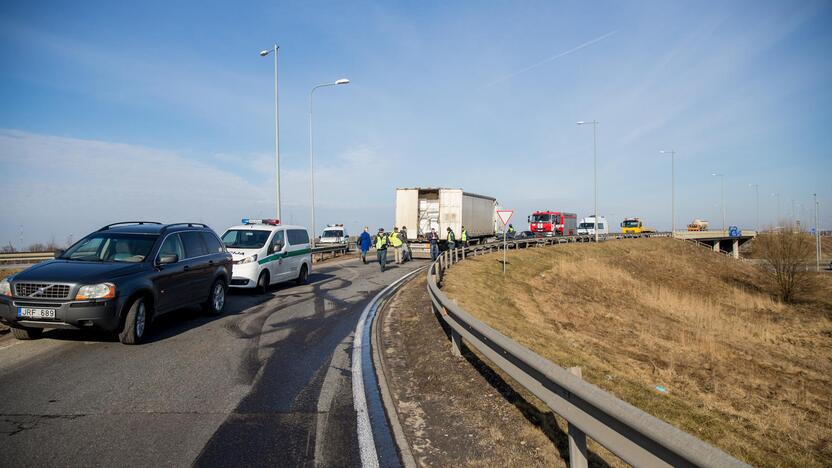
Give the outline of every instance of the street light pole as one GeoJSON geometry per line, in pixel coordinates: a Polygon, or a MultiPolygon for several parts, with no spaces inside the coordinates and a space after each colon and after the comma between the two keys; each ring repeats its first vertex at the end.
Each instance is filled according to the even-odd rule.
{"type": "Polygon", "coordinates": [[[720,177],[721,181],[721,200],[722,222],[722,230],[724,235],[725,231],[726,215],[725,205],[724,190],[724,174],[718,173],[712,173],[712,176],[716,176],[720,177]]]}
{"type": "Polygon", "coordinates": [[[594,120],[590,122],[584,121],[577,122],[577,125],[591,124],[593,127],[593,166],[594,188],[594,239],[597,244],[598,240],[598,221],[597,198],[597,140],[596,135],[598,122],[594,120]]]}
{"type": "Polygon", "coordinates": [[[676,226],[675,201],[675,150],[660,150],[660,154],[670,154],[671,156],[672,168],[671,172],[672,192],[672,234],[675,238],[676,226]]]}
{"type": "Polygon", "coordinates": [[[272,50],[267,49],[260,52],[260,56],[264,57],[273,52],[274,58],[274,101],[275,123],[275,162],[276,184],[276,217],[279,221],[282,220],[280,193],[280,168],[279,145],[279,117],[278,94],[278,51],[279,47],[275,43],[272,50]]]}
{"type": "Polygon", "coordinates": [[[755,187],[756,205],[756,231],[760,232],[759,231],[759,184],[749,184],[748,183],[749,187],[755,187]]]}
{"type": "Polygon", "coordinates": [[[320,84],[313,87],[310,92],[309,107],[309,143],[310,165],[310,181],[311,203],[311,243],[314,248],[315,245],[315,236],[316,232],[315,221],[315,194],[314,177],[313,126],[313,97],[316,89],[324,87],[340,85],[350,83],[349,79],[340,79],[335,82],[320,84]]]}

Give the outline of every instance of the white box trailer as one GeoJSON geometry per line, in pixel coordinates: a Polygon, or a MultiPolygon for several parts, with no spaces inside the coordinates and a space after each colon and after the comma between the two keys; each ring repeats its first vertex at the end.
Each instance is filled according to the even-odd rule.
{"type": "MultiPolygon", "coordinates": [[[[485,238],[495,236],[497,202],[494,198],[465,192],[461,189],[439,188],[398,188],[396,192],[396,208],[395,223],[397,227],[407,226],[408,239],[414,244],[424,242],[431,228],[435,229],[441,240],[445,241],[447,237],[447,227],[451,228],[459,240],[462,226],[466,227],[469,241],[477,242],[485,238]]],[[[417,245],[412,245],[413,254],[421,253],[421,248],[417,245]]]]}

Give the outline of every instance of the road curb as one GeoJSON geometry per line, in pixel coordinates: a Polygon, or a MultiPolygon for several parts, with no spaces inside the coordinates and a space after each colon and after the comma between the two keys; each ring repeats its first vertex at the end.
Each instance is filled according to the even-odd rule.
{"type": "Polygon", "coordinates": [[[394,440],[398,448],[401,460],[405,468],[415,468],[417,465],[410,449],[410,445],[405,436],[391,392],[387,383],[387,373],[384,358],[380,350],[380,343],[383,319],[389,301],[401,288],[419,276],[414,274],[404,281],[384,300],[375,316],[371,326],[371,351],[378,384],[388,421],[394,436],[394,440]]]}

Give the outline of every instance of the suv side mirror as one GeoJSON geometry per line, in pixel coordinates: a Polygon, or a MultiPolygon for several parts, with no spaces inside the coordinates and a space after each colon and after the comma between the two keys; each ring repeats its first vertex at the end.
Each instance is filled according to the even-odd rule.
{"type": "Polygon", "coordinates": [[[280,242],[276,244],[273,244],[270,246],[269,253],[275,253],[279,252],[283,250],[284,244],[283,242],[280,242]]]}
{"type": "Polygon", "coordinates": [[[174,254],[168,254],[166,255],[161,255],[158,260],[156,264],[162,265],[175,263],[179,261],[178,255],[174,254]]]}

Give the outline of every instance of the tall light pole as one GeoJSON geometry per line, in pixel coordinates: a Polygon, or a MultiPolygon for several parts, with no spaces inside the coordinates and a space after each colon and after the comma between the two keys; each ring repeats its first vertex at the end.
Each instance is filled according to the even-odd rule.
{"type": "Polygon", "coordinates": [[[279,118],[278,95],[278,47],[275,43],[272,49],[263,50],[258,54],[262,57],[266,57],[272,52],[274,57],[274,100],[275,122],[275,162],[276,184],[276,219],[282,220],[281,212],[280,189],[280,168],[279,145],[279,118]]]}
{"type": "Polygon", "coordinates": [[[723,236],[726,229],[725,227],[726,217],[725,203],[724,192],[724,174],[714,172],[711,176],[720,177],[721,181],[721,200],[722,222],[722,226],[723,236]]]}
{"type": "Polygon", "coordinates": [[[660,150],[660,154],[671,154],[671,160],[672,164],[671,171],[672,193],[672,234],[675,238],[676,226],[675,201],[675,150],[660,150]]]}
{"type": "Polygon", "coordinates": [[[749,187],[755,187],[756,205],[756,231],[759,232],[759,184],[748,184],[749,187]]]}
{"type": "Polygon", "coordinates": [[[591,124],[593,127],[593,159],[594,195],[594,239],[597,244],[598,240],[598,221],[597,198],[597,140],[596,135],[598,122],[594,120],[592,121],[578,121],[577,125],[591,124]]]}
{"type": "Polygon", "coordinates": [[[309,141],[310,163],[310,180],[311,202],[311,230],[312,246],[315,247],[315,236],[316,232],[315,221],[315,189],[314,182],[313,131],[313,98],[315,90],[319,88],[331,86],[342,85],[350,83],[349,79],[343,78],[333,82],[320,84],[313,87],[310,92],[309,107],[309,141]]]}

